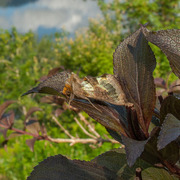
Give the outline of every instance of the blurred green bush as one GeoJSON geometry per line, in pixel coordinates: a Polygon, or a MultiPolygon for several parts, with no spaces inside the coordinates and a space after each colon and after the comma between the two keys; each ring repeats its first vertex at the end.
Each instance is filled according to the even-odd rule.
{"type": "MultiPolygon", "coordinates": [[[[40,41],[32,31],[25,34],[18,33],[14,27],[11,31],[4,30],[0,30],[0,104],[7,100],[17,100],[17,103],[9,107],[15,110],[16,114],[16,127],[21,128],[25,117],[25,113],[30,107],[37,106],[42,108],[43,112],[37,113],[38,119],[46,125],[50,134],[55,137],[64,137],[63,134],[51,120],[51,113],[55,110],[51,105],[43,104],[39,102],[40,97],[35,96],[34,98],[28,97],[20,98],[21,94],[25,92],[33,86],[42,76],[46,75],[51,68],[60,66],[64,66],[65,69],[69,69],[77,73],[81,76],[89,75],[94,76],[101,75],[105,73],[113,74],[113,53],[118,44],[126,37],[138,28],[139,24],[149,23],[149,29],[153,30],[157,30],[175,28],[180,28],[180,16],[178,15],[179,5],[179,0],[174,0],[170,1],[166,0],[160,0],[148,1],[150,0],[124,1],[114,0],[109,3],[104,0],[96,0],[99,6],[103,15],[103,19],[98,20],[90,19],[88,28],[79,30],[76,34],[74,38],[69,38],[68,32],[57,33],[50,37],[43,37],[40,41]]],[[[87,145],[78,144],[70,148],[68,144],[56,144],[40,141],[35,143],[35,152],[31,152],[25,143],[26,137],[18,137],[8,142],[7,150],[0,148],[0,174],[4,174],[9,179],[25,179],[35,165],[40,161],[49,156],[61,153],[70,157],[88,160],[107,150],[118,145],[104,144],[101,148],[93,150],[87,145]]],[[[157,62],[157,67],[154,73],[156,77],[161,77],[166,78],[170,70],[168,62],[166,58],[160,50],[156,46],[151,45],[156,56],[157,62]]],[[[70,128],[74,134],[77,130],[71,114],[63,114],[63,118],[59,118],[67,128],[70,128]]],[[[99,132],[105,132],[102,126],[95,124],[99,132]]],[[[171,73],[170,81],[175,80],[175,76],[171,73]]],[[[1,143],[3,138],[0,136],[1,143]]]]}

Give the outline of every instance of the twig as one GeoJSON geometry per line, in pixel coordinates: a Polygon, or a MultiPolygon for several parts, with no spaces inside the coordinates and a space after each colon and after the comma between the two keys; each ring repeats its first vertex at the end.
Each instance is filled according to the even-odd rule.
{"type": "Polygon", "coordinates": [[[98,138],[94,136],[87,131],[81,124],[75,116],[74,119],[79,126],[85,134],[94,139],[98,138]]]}
{"type": "Polygon", "coordinates": [[[141,168],[136,168],[136,178],[134,179],[138,180],[142,180],[142,177],[141,172],[142,172],[141,168]]]}
{"type": "MultiPolygon", "coordinates": [[[[90,138],[84,139],[80,138],[76,138],[74,137],[70,139],[57,138],[53,138],[46,135],[44,136],[38,135],[40,134],[35,134],[28,132],[18,129],[14,128],[12,128],[9,130],[11,130],[23,135],[29,135],[35,137],[36,137],[37,140],[45,140],[56,143],[72,143],[69,145],[73,145],[77,143],[87,144],[91,143],[93,144],[109,142],[116,144],[120,142],[117,141],[112,139],[113,140],[108,139],[96,138],[97,139],[90,138]]],[[[0,123],[0,127],[7,129],[9,129],[9,128],[9,126],[1,124],[0,123]]]]}
{"type": "MultiPolygon", "coordinates": [[[[71,145],[73,145],[77,143],[88,144],[90,143],[95,144],[99,143],[112,142],[107,139],[95,139],[89,138],[85,139],[79,138],[71,139],[67,139],[55,138],[47,137],[49,141],[57,143],[71,143],[71,145]]],[[[114,140],[113,143],[120,143],[118,142],[114,140]]]]}
{"type": "Polygon", "coordinates": [[[100,138],[101,137],[99,133],[97,132],[96,131],[93,126],[89,123],[81,113],[78,113],[78,117],[79,115],[81,122],[82,120],[89,129],[89,131],[93,133],[96,137],[100,138]]]}
{"type": "Polygon", "coordinates": [[[73,139],[74,138],[76,138],[70,134],[59,122],[55,116],[52,116],[53,119],[58,126],[63,130],[66,135],[73,139]]]}

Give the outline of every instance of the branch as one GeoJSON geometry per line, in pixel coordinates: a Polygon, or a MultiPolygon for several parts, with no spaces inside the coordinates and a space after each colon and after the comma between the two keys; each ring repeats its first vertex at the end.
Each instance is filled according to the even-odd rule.
{"type": "Polygon", "coordinates": [[[79,126],[85,134],[94,139],[96,139],[96,137],[89,133],[80,123],[76,117],[74,117],[74,119],[79,126]]]}
{"type": "Polygon", "coordinates": [[[55,116],[52,116],[52,118],[55,122],[63,131],[66,135],[73,139],[74,138],[76,138],[70,134],[59,122],[55,116]]]}
{"type": "MultiPolygon", "coordinates": [[[[109,142],[116,144],[118,143],[119,145],[119,142],[113,139],[109,139],[95,138],[96,139],[92,138],[83,139],[81,138],[76,138],[72,136],[72,138],[71,139],[55,138],[50,137],[46,135],[42,136],[37,134],[35,134],[28,132],[18,129],[12,127],[10,130],[11,130],[23,135],[29,135],[34,137],[38,140],[45,140],[56,143],[70,143],[71,146],[77,143],[88,144],[90,143],[95,144],[109,142]]],[[[10,127],[2,124],[1,125],[0,123],[0,127],[7,129],[10,129],[8,128],[10,127]]]]}
{"type": "Polygon", "coordinates": [[[47,137],[47,140],[51,142],[58,143],[71,143],[69,144],[73,145],[77,143],[88,144],[90,143],[95,144],[109,142],[116,144],[118,143],[119,145],[119,142],[115,140],[111,140],[113,141],[106,139],[95,139],[89,138],[85,139],[81,138],[83,139],[80,138],[68,139],[55,138],[47,137]]]}
{"type": "Polygon", "coordinates": [[[85,124],[89,129],[89,131],[93,133],[96,137],[100,138],[101,136],[100,135],[94,128],[86,119],[81,113],[78,113],[78,116],[81,118],[79,119],[85,123],[85,124]]]}

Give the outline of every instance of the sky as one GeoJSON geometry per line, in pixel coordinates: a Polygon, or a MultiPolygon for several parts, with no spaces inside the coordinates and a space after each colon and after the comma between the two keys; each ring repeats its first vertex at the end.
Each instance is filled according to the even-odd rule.
{"type": "Polygon", "coordinates": [[[96,1],[90,0],[82,1],[84,0],[39,0],[33,3],[29,3],[22,6],[14,7],[6,7],[4,8],[0,7],[0,29],[11,29],[12,25],[17,28],[18,32],[25,33],[31,30],[34,32],[47,34],[53,32],[59,31],[64,28],[71,33],[73,33],[79,28],[88,26],[88,18],[97,18],[101,17],[101,13],[96,1]]]}

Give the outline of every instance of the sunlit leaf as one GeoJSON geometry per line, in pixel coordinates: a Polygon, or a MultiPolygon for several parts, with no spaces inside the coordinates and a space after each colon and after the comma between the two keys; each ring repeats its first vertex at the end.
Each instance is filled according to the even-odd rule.
{"type": "Polygon", "coordinates": [[[69,179],[78,180],[82,179],[91,180],[96,180],[119,179],[117,175],[112,171],[108,169],[107,168],[91,162],[82,161],[78,160],[70,160],[65,157],[61,155],[58,155],[47,158],[36,166],[29,177],[28,176],[27,180],[45,180],[43,179],[50,180],[57,180],[64,179],[71,180],[69,179]]]}
{"type": "Polygon", "coordinates": [[[158,138],[158,145],[157,143],[158,149],[162,149],[163,148],[172,141],[177,139],[180,135],[180,119],[178,119],[171,114],[167,114],[167,115],[162,125],[159,137],[158,138]]]}
{"type": "Polygon", "coordinates": [[[162,30],[155,32],[150,32],[147,28],[143,27],[143,31],[148,41],[154,44],[160,48],[166,55],[169,61],[173,72],[180,78],[180,30],[178,29],[162,30]]]}
{"type": "Polygon", "coordinates": [[[142,171],[142,179],[147,180],[178,180],[178,178],[176,178],[176,177],[169,174],[168,171],[167,171],[163,169],[152,167],[150,167],[142,171]]]}
{"type": "Polygon", "coordinates": [[[134,104],[135,108],[137,112],[139,122],[144,132],[146,132],[146,136],[148,136],[148,130],[149,124],[151,120],[155,104],[155,87],[153,78],[152,74],[155,68],[156,64],[155,57],[142,31],[142,27],[129,37],[124,40],[117,48],[113,56],[114,64],[114,75],[118,80],[125,94],[128,101],[134,104]]]}

